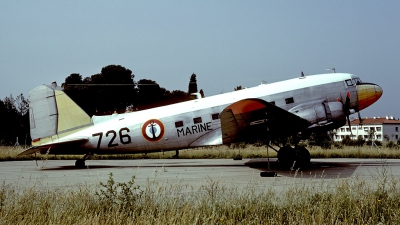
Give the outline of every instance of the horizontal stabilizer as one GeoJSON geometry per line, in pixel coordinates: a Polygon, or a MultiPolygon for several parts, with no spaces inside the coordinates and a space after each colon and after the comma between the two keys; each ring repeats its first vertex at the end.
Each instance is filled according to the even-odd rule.
{"type": "Polygon", "coordinates": [[[57,141],[37,146],[34,146],[27,149],[23,152],[18,155],[19,156],[31,154],[44,150],[47,150],[48,148],[55,149],[61,147],[63,148],[68,147],[74,147],[79,146],[86,143],[89,139],[86,137],[77,137],[79,138],[69,139],[64,139],[60,141],[57,141]]]}

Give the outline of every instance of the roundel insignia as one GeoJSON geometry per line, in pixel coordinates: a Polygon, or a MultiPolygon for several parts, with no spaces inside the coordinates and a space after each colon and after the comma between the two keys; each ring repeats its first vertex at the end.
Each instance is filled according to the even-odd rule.
{"type": "Polygon", "coordinates": [[[161,121],[160,121],[156,119],[151,119],[144,123],[142,127],[142,134],[143,136],[147,141],[154,142],[158,141],[163,137],[164,133],[164,126],[161,121]]]}

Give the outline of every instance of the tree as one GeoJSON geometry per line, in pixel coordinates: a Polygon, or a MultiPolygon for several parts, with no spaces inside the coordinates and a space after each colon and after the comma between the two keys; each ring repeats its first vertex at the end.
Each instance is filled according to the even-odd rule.
{"type": "Polygon", "coordinates": [[[143,79],[138,81],[138,95],[140,100],[138,106],[131,108],[136,108],[140,110],[146,109],[163,106],[189,100],[189,97],[187,93],[179,90],[175,90],[171,92],[160,86],[156,82],[152,80],[143,79]]]}
{"type": "Polygon", "coordinates": [[[198,91],[197,86],[196,74],[194,73],[193,73],[190,78],[190,81],[188,87],[188,94],[195,93],[199,92],[198,91]]]}
{"type": "Polygon", "coordinates": [[[205,97],[203,89],[200,89],[199,94],[200,92],[201,97],[204,98],[205,97]]]}
{"type": "Polygon", "coordinates": [[[13,145],[18,137],[20,143],[30,142],[29,131],[29,114],[27,113],[29,108],[29,103],[21,93],[15,100],[11,95],[3,100],[4,101],[0,100],[0,144],[13,145]]]}
{"type": "Polygon", "coordinates": [[[164,93],[167,91],[163,88],[162,90],[160,87],[155,81],[146,79],[142,79],[138,81],[138,90],[139,100],[138,104],[140,108],[142,108],[147,105],[157,103],[155,102],[160,102],[164,97],[164,93]]]}
{"type": "Polygon", "coordinates": [[[124,112],[128,106],[137,104],[137,93],[136,84],[134,80],[134,75],[131,70],[119,65],[110,65],[102,68],[101,73],[93,75],[82,80],[82,76],[78,74],[72,74],[65,79],[65,83],[63,84],[64,90],[77,104],[91,116],[94,115],[99,115],[110,114],[116,111],[120,113],[124,112]],[[93,86],[68,86],[73,83],[76,84],[87,84],[93,86]]]}
{"type": "Polygon", "coordinates": [[[242,86],[241,85],[236,87],[235,86],[234,91],[242,90],[242,86]]]}
{"type": "Polygon", "coordinates": [[[15,106],[20,116],[23,116],[28,112],[29,108],[29,100],[24,97],[22,93],[21,93],[17,98],[15,102],[16,105],[15,106]]]}

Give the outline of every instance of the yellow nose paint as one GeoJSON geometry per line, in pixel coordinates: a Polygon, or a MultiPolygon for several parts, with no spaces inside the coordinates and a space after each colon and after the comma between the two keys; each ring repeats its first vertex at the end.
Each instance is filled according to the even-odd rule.
{"type": "Polygon", "coordinates": [[[366,108],[371,105],[379,99],[382,95],[383,91],[381,87],[377,85],[373,84],[363,84],[357,86],[358,98],[358,105],[359,103],[358,109],[359,111],[366,108]]]}

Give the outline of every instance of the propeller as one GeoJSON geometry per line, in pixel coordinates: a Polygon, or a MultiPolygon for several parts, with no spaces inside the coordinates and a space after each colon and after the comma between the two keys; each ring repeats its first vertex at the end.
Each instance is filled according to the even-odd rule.
{"type": "Polygon", "coordinates": [[[350,120],[349,116],[350,114],[350,92],[347,92],[346,98],[344,106],[344,112],[346,116],[349,127],[351,134],[352,135],[353,135],[352,132],[350,120]]]}
{"type": "Polygon", "coordinates": [[[359,110],[358,112],[359,126],[362,127],[363,123],[359,110]]]}

